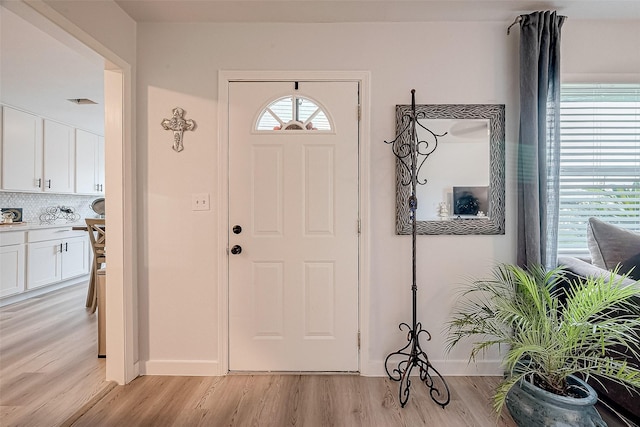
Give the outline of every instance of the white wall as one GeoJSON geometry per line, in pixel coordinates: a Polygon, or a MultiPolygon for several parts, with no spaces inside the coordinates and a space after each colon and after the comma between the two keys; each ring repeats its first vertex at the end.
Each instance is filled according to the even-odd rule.
{"type": "Polygon", "coordinates": [[[610,83],[623,82],[640,82],[640,21],[573,21],[569,18],[564,25],[562,39],[562,68],[563,82],[606,82],[610,83]]]}
{"type": "MultiPolygon", "coordinates": [[[[405,344],[405,333],[398,331],[398,323],[411,321],[410,289],[411,281],[410,237],[394,235],[395,195],[394,160],[389,147],[382,141],[394,137],[394,106],[410,102],[410,89],[417,89],[417,103],[506,103],[507,181],[506,234],[501,236],[418,236],[419,319],[434,338],[423,346],[435,366],[444,374],[499,372],[495,363],[467,367],[464,348],[447,356],[443,351],[444,330],[456,289],[469,276],[486,275],[494,263],[515,261],[515,150],[518,116],[518,31],[506,36],[507,22],[489,23],[435,22],[392,24],[371,23],[357,24],[138,24],[137,158],[139,209],[142,227],[139,231],[140,358],[147,374],[174,373],[209,374],[218,373],[218,285],[218,257],[226,238],[217,235],[218,168],[222,161],[219,157],[217,70],[365,70],[371,72],[371,206],[371,265],[369,337],[370,347],[364,349],[371,364],[361,367],[365,374],[382,374],[384,357],[405,344]],[[171,150],[171,135],[159,125],[177,105],[187,111],[186,117],[197,121],[198,129],[185,135],[185,150],[178,154],[171,150]],[[211,193],[212,211],[191,212],[191,193],[211,193]]],[[[568,20],[564,28],[564,70],[627,73],[640,71],[636,25],[599,22],[597,36],[588,24],[568,20]],[[594,41],[588,51],[582,48],[584,38],[594,41]],[[611,51],[627,52],[629,56],[619,60],[611,51]]]]}
{"type": "MultiPolygon", "coordinates": [[[[398,323],[410,321],[410,237],[394,235],[395,189],[393,155],[383,140],[394,137],[394,105],[410,102],[410,89],[416,88],[418,103],[507,103],[508,157],[512,157],[515,129],[516,39],[507,37],[503,23],[433,23],[425,24],[224,25],[202,24],[139,24],[138,41],[138,165],[142,215],[146,220],[141,236],[140,314],[141,360],[148,360],[147,372],[156,373],[175,368],[186,360],[213,371],[219,356],[217,344],[218,244],[216,212],[218,153],[217,70],[370,70],[372,75],[371,108],[371,278],[370,358],[377,372],[381,369],[384,356],[402,346],[406,335],[398,330],[398,323]],[[171,150],[171,135],[159,125],[179,105],[198,123],[197,131],[185,134],[185,150],[178,155],[171,150]],[[207,191],[212,194],[213,210],[206,212],[190,212],[190,194],[207,191]]],[[[506,236],[419,236],[420,318],[434,338],[427,348],[433,360],[444,359],[441,331],[449,311],[453,288],[467,275],[484,274],[495,261],[513,261],[514,243],[513,202],[510,194],[506,236]]],[[[509,178],[513,168],[509,160],[509,178]]]]}
{"type": "Polygon", "coordinates": [[[113,1],[96,1],[54,0],[44,0],[46,4],[55,10],[110,50],[132,66],[136,63],[136,46],[135,39],[136,27],[135,22],[113,1]]]}

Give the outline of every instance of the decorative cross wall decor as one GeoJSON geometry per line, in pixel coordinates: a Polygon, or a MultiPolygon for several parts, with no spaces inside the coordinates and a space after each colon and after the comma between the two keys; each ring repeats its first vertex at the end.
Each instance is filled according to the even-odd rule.
{"type": "Polygon", "coordinates": [[[196,122],[190,119],[185,121],[184,117],[185,111],[181,108],[177,107],[173,109],[173,115],[171,119],[163,119],[161,124],[164,129],[173,131],[173,151],[179,152],[183,150],[183,137],[184,131],[189,130],[193,131],[196,127],[196,122]]]}

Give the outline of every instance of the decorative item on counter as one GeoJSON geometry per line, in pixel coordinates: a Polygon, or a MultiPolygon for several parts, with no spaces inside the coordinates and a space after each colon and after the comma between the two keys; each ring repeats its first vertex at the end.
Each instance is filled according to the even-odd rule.
{"type": "Polygon", "coordinates": [[[39,217],[41,224],[54,224],[59,220],[63,220],[68,223],[76,222],[80,220],[80,215],[76,213],[74,207],[58,206],[46,207],[44,212],[39,217]]]}
{"type": "Polygon", "coordinates": [[[460,215],[477,215],[478,211],[479,204],[478,199],[468,192],[464,192],[456,201],[454,212],[460,215]]]}
{"type": "Polygon", "coordinates": [[[454,210],[454,215],[464,215],[477,216],[479,211],[485,211],[488,207],[488,186],[469,186],[461,187],[453,186],[454,210]]]}
{"type": "Polygon", "coordinates": [[[173,117],[170,119],[163,119],[161,124],[164,129],[173,131],[173,151],[179,152],[183,150],[183,135],[185,130],[195,130],[197,124],[192,119],[186,120],[184,118],[185,111],[181,108],[177,107],[173,109],[173,117]]]}
{"type": "Polygon", "coordinates": [[[0,223],[21,223],[23,219],[22,208],[0,208],[1,215],[1,219],[0,223]]]}
{"type": "Polygon", "coordinates": [[[91,204],[91,208],[100,218],[104,218],[105,214],[105,198],[99,198],[94,200],[91,204]]]}
{"type": "Polygon", "coordinates": [[[449,215],[449,211],[446,202],[440,202],[439,205],[439,216],[442,218],[447,218],[449,215]]]}
{"type": "Polygon", "coordinates": [[[5,224],[9,224],[13,223],[13,219],[14,215],[12,212],[3,212],[1,216],[0,217],[1,220],[0,223],[5,224]]]}

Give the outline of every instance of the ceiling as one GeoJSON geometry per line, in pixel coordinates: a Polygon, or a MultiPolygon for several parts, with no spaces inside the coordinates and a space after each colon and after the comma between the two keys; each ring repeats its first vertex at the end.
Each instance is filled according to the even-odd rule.
{"type": "Polygon", "coordinates": [[[87,49],[82,49],[79,43],[73,43],[63,38],[69,36],[62,34],[45,32],[37,28],[6,8],[0,6],[0,102],[58,121],[103,135],[104,123],[104,100],[103,81],[104,59],[87,49]],[[67,99],[88,98],[98,103],[95,105],[77,105],[67,99]]]}
{"type": "Polygon", "coordinates": [[[317,0],[116,0],[117,4],[137,22],[286,22],[309,23],[344,22],[405,22],[428,21],[512,21],[517,15],[537,10],[555,10],[573,19],[640,19],[640,0],[551,0],[547,1],[521,0],[317,0]]]}
{"type": "MultiPolygon", "coordinates": [[[[286,22],[295,23],[354,22],[466,21],[489,21],[504,22],[505,28],[520,14],[535,10],[555,9],[572,19],[640,19],[640,0],[558,0],[542,1],[520,0],[256,0],[116,0],[117,4],[137,22],[286,22]]],[[[104,126],[103,59],[50,23],[40,22],[38,28],[5,7],[0,6],[0,102],[84,129],[102,134],[104,126]],[[88,98],[96,101],[98,105],[76,105],[66,99],[88,98]]]]}

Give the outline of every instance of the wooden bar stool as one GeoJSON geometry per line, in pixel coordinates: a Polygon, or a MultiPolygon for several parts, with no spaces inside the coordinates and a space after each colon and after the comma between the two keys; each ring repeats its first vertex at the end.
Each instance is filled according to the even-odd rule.
{"type": "Polygon", "coordinates": [[[87,218],[85,220],[91,243],[93,254],[93,259],[90,282],[87,295],[86,306],[91,308],[91,313],[95,312],[98,304],[98,292],[96,291],[98,276],[98,272],[106,262],[106,240],[105,219],[97,219],[87,218]]]}

